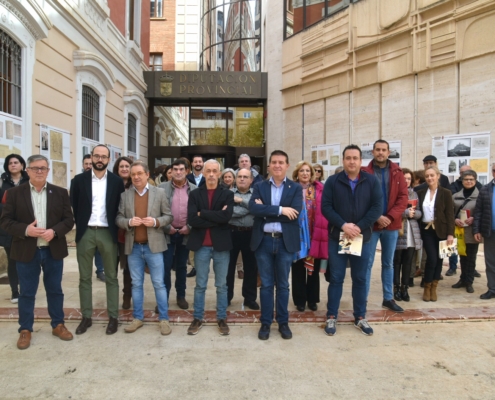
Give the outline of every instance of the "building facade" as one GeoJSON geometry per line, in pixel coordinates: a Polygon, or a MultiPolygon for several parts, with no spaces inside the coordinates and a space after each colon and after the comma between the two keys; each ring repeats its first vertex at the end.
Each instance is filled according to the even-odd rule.
{"type": "Polygon", "coordinates": [[[32,0],[20,1],[0,0],[0,34],[1,58],[0,86],[2,93],[0,112],[0,166],[8,154],[15,152],[25,157],[39,153],[47,155],[52,163],[52,181],[67,188],[71,178],[82,170],[82,156],[98,143],[109,144],[112,149],[112,156],[128,155],[147,160],[148,133],[147,102],[144,97],[145,87],[142,70],[148,70],[149,44],[149,0],[32,0]]]}

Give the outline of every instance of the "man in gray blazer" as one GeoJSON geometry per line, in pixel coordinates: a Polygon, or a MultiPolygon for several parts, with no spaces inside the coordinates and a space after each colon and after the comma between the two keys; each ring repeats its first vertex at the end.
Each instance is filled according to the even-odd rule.
{"type": "Polygon", "coordinates": [[[161,335],[167,335],[171,333],[168,314],[168,308],[167,289],[164,283],[164,270],[163,253],[167,248],[166,239],[164,235],[163,228],[171,223],[173,219],[165,191],[148,184],[149,174],[149,167],[141,161],[136,161],[131,166],[131,176],[132,184],[131,188],[122,194],[118,212],[115,223],[121,228],[126,230],[125,239],[125,253],[128,257],[128,263],[132,280],[132,295],[134,306],[132,323],[123,330],[128,333],[132,333],[143,326],[144,315],[143,310],[143,302],[144,296],[143,285],[145,264],[149,268],[151,280],[154,288],[156,300],[158,305],[161,335]]]}

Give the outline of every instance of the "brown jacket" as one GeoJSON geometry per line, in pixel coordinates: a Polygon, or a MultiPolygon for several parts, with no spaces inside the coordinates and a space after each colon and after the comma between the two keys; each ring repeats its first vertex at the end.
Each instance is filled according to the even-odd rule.
{"type": "MultiPolygon", "coordinates": [[[[7,197],[0,220],[1,227],[13,236],[11,251],[11,255],[12,259],[22,262],[28,262],[32,260],[35,255],[37,244],[37,238],[33,237],[26,237],[25,233],[28,225],[32,223],[35,219],[30,190],[32,189],[29,183],[10,189],[8,192],[7,197]]],[[[48,183],[46,188],[47,194],[47,229],[53,229],[58,235],[49,242],[49,246],[51,254],[54,259],[63,259],[68,255],[67,244],[65,235],[74,227],[74,220],[70,204],[69,196],[67,190],[57,186],[48,183]]]]}
{"type": "MultiPolygon", "coordinates": [[[[454,206],[451,191],[440,186],[439,185],[435,199],[434,214],[435,231],[439,239],[444,240],[446,239],[448,235],[454,235],[454,206]]],[[[417,192],[419,200],[418,203],[418,209],[422,211],[424,216],[423,208],[423,204],[428,188],[427,186],[425,189],[422,189],[417,192]]]]}

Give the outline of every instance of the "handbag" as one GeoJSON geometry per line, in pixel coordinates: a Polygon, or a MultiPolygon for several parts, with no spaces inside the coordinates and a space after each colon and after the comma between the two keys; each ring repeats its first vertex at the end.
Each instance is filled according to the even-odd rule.
{"type": "Polygon", "coordinates": [[[457,246],[458,254],[461,256],[465,256],[467,255],[466,250],[466,245],[464,237],[464,228],[462,227],[455,226],[455,230],[454,235],[456,239],[457,237],[457,246]]]}
{"type": "Polygon", "coordinates": [[[398,232],[398,235],[401,237],[405,236],[403,235],[405,234],[407,221],[406,218],[403,218],[402,220],[401,227],[398,232]]]}

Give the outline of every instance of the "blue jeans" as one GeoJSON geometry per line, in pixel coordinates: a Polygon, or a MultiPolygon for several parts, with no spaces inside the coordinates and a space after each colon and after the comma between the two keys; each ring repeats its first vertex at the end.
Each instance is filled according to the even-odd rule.
{"type": "Polygon", "coordinates": [[[215,276],[215,283],[217,299],[216,312],[217,310],[217,320],[226,319],[227,315],[226,311],[228,306],[227,293],[227,277],[230,255],[230,251],[216,251],[210,246],[204,246],[194,252],[194,260],[196,271],[196,285],[194,291],[194,318],[202,320],[204,315],[205,299],[205,292],[207,288],[208,278],[210,267],[210,260],[213,260],[213,268],[215,276]]]}
{"type": "Polygon", "coordinates": [[[186,288],[187,260],[189,256],[189,251],[183,243],[184,235],[176,233],[170,236],[170,242],[167,249],[163,254],[165,267],[165,284],[168,289],[168,295],[169,297],[172,285],[171,280],[171,272],[174,262],[176,267],[175,276],[176,274],[175,286],[177,298],[185,298],[186,294],[186,288]]]}
{"type": "Polygon", "coordinates": [[[128,257],[128,264],[132,280],[133,317],[140,320],[144,319],[143,307],[144,295],[143,285],[145,272],[144,271],[146,265],[148,266],[152,283],[154,288],[156,301],[159,312],[159,320],[168,320],[168,305],[167,290],[164,281],[164,272],[163,255],[161,252],[157,253],[152,253],[149,248],[149,244],[142,244],[134,243],[132,252],[128,257]]]}
{"type": "Polygon", "coordinates": [[[294,253],[288,252],[286,249],[283,238],[274,238],[270,236],[264,236],[260,245],[255,252],[259,272],[261,280],[260,298],[261,308],[261,315],[260,319],[262,324],[271,325],[273,320],[274,304],[274,287],[276,284],[276,320],[279,324],[288,323],[289,315],[288,311],[289,293],[289,275],[294,253]]]}
{"type": "Polygon", "coordinates": [[[95,264],[96,268],[96,274],[103,273],[104,271],[103,262],[102,257],[97,247],[96,249],[94,259],[95,264]]]}
{"type": "Polygon", "coordinates": [[[367,296],[368,298],[370,287],[371,275],[378,239],[381,243],[381,256],[382,266],[381,277],[383,292],[383,299],[388,301],[393,299],[393,283],[394,275],[393,260],[398,238],[398,230],[383,230],[379,231],[373,231],[370,241],[370,254],[368,262],[367,281],[366,285],[367,287],[367,296]]]}
{"type": "Polygon", "coordinates": [[[449,258],[449,269],[455,271],[456,271],[457,267],[458,260],[458,256],[459,255],[455,254],[450,257],[449,258]]]}
{"type": "Polygon", "coordinates": [[[371,246],[370,241],[363,243],[361,257],[345,254],[338,254],[338,241],[334,240],[329,240],[329,256],[328,265],[330,277],[330,281],[328,289],[327,318],[331,316],[338,317],[338,312],[342,295],[344,281],[346,273],[346,267],[349,260],[350,266],[352,282],[353,314],[355,318],[365,318],[366,314],[367,290],[367,280],[368,262],[371,251],[371,246]]]}
{"type": "Polygon", "coordinates": [[[62,289],[63,259],[56,259],[52,258],[49,248],[37,249],[33,258],[30,262],[16,262],[17,269],[20,287],[20,293],[18,302],[19,322],[19,332],[26,329],[33,333],[34,313],[35,299],[39,284],[41,270],[43,270],[43,281],[46,293],[49,314],[51,318],[51,323],[52,329],[64,322],[64,314],[63,307],[64,295],[62,289]]]}

